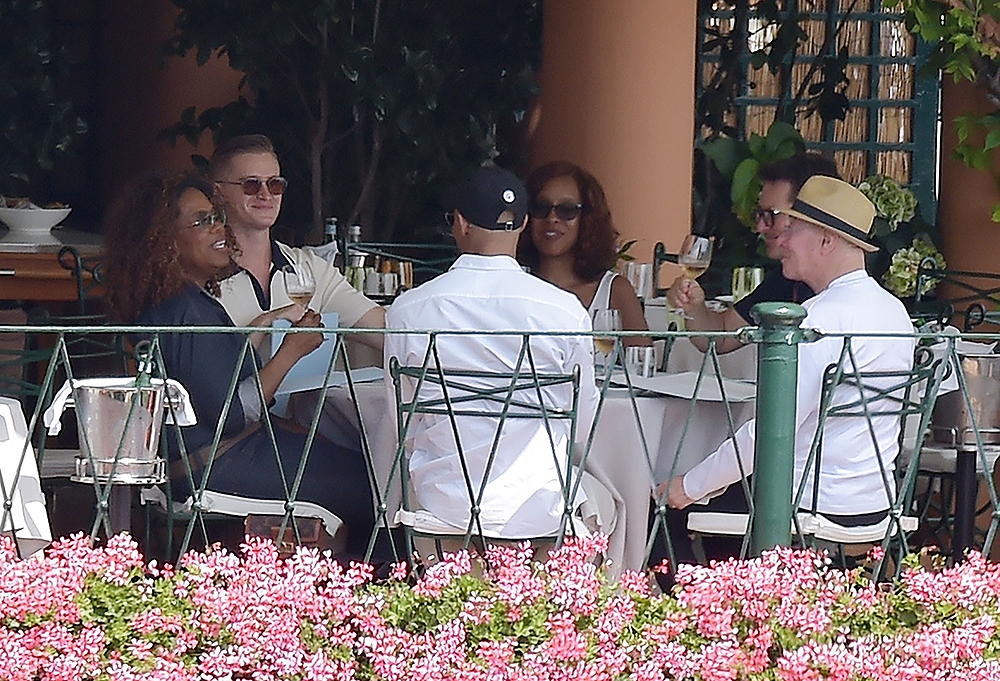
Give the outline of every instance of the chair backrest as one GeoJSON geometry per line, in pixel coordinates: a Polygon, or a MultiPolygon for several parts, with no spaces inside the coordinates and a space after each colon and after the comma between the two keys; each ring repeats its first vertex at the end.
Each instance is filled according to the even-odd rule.
{"type": "Polygon", "coordinates": [[[927,347],[916,347],[911,369],[895,371],[862,371],[857,369],[850,338],[846,338],[839,362],[829,365],[824,372],[818,426],[795,500],[796,507],[815,511],[822,480],[822,440],[825,425],[829,419],[849,418],[858,420],[858,427],[865,428],[881,475],[890,514],[899,517],[910,505],[918,466],[911,463],[903,472],[890,461],[880,445],[876,433],[874,419],[894,418],[899,420],[899,434],[896,443],[902,453],[909,432],[908,423],[915,417],[917,421],[914,457],[919,456],[919,447],[928,428],[932,410],[944,374],[942,361],[927,347]],[[803,497],[811,476],[813,496],[803,505],[803,497]],[[834,405],[835,394],[849,398],[834,405]],[[849,390],[836,390],[845,385],[849,390]]]}
{"type": "MultiPolygon", "coordinates": [[[[24,312],[17,310],[4,311],[7,323],[41,326],[93,326],[105,324],[106,318],[99,310],[101,278],[101,266],[99,258],[85,258],[72,246],[63,246],[57,254],[57,260],[62,267],[73,274],[78,298],[71,303],[66,302],[67,315],[53,314],[47,307],[35,306],[24,312]]],[[[33,333],[25,334],[8,332],[0,340],[0,393],[21,399],[32,408],[37,397],[47,390],[41,384],[46,361],[60,361],[53,351],[56,346],[33,333]]],[[[92,335],[66,334],[64,339],[76,375],[96,375],[104,373],[103,365],[95,367],[102,358],[119,358],[123,356],[122,344],[117,338],[110,336],[99,337],[92,335]]],[[[123,362],[111,363],[112,373],[120,372],[123,362]]],[[[63,376],[56,377],[56,385],[61,384],[63,376]]]]}
{"type": "Polygon", "coordinates": [[[74,315],[83,316],[87,315],[90,308],[100,299],[99,292],[102,285],[102,263],[99,257],[83,257],[73,246],[63,246],[58,253],[57,259],[61,267],[71,272],[75,280],[77,292],[76,308],[74,315]]]}
{"type": "Polygon", "coordinates": [[[937,321],[943,324],[952,323],[960,326],[964,332],[985,330],[976,328],[984,324],[1000,327],[1000,274],[996,273],[940,269],[932,258],[926,258],[918,267],[913,314],[920,320],[937,321]],[[951,293],[950,297],[932,295],[933,290],[951,293]]]}
{"type": "Polygon", "coordinates": [[[446,271],[456,259],[458,253],[455,244],[410,243],[388,242],[344,242],[343,249],[345,256],[344,263],[350,263],[352,255],[361,255],[392,260],[411,264],[413,273],[413,287],[446,271]]]}
{"type": "Polygon", "coordinates": [[[408,461],[407,440],[421,418],[446,419],[452,433],[451,450],[445,454],[458,456],[468,503],[468,522],[464,536],[465,547],[474,536],[482,542],[484,535],[480,517],[481,506],[507,424],[513,420],[531,419],[540,421],[551,453],[563,500],[564,513],[557,542],[571,526],[571,500],[576,498],[580,482],[579,477],[572,474],[572,445],[574,441],[579,400],[580,369],[577,365],[571,373],[544,373],[536,371],[526,335],[518,361],[511,371],[483,371],[447,368],[435,361],[436,352],[427,352],[422,366],[402,366],[394,356],[390,361],[389,368],[394,387],[398,434],[398,447],[394,470],[398,470],[403,479],[403,508],[416,508],[409,498],[406,481],[408,461]],[[482,455],[482,441],[468,442],[463,440],[463,433],[470,420],[492,423],[492,435],[485,460],[470,461],[467,455],[470,449],[479,447],[482,455]],[[566,395],[566,401],[558,404],[552,395],[566,395]]]}

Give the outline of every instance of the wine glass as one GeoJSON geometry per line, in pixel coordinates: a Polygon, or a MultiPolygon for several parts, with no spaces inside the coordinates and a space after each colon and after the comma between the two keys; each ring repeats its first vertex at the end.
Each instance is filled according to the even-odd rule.
{"type": "MultiPolygon", "coordinates": [[[[692,279],[696,279],[706,272],[711,262],[714,241],[714,237],[707,237],[695,234],[688,234],[683,241],[678,257],[678,263],[686,276],[692,279]]],[[[681,310],[676,310],[687,319],[691,318],[681,310]]]]}
{"type": "Polygon", "coordinates": [[[283,274],[286,293],[292,302],[300,304],[303,308],[307,308],[315,292],[316,286],[314,276],[310,269],[302,266],[296,267],[287,267],[283,270],[283,274]]]}
{"type": "MultiPolygon", "coordinates": [[[[594,311],[592,327],[594,331],[620,331],[622,327],[620,313],[617,309],[606,309],[594,311]]],[[[595,348],[602,359],[601,365],[609,369],[613,364],[613,357],[616,341],[615,337],[605,336],[598,337],[594,336],[595,348]]]]}
{"type": "Polygon", "coordinates": [[[678,263],[682,268],[686,276],[692,279],[696,279],[706,272],[711,262],[714,241],[714,237],[707,237],[689,233],[684,239],[678,257],[678,263]]]}

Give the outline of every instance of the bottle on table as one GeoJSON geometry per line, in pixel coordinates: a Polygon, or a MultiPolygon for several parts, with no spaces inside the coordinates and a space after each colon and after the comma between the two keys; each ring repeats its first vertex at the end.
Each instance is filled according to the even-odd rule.
{"type": "Polygon", "coordinates": [[[356,224],[348,227],[348,234],[345,249],[345,260],[346,264],[344,274],[350,284],[359,290],[364,291],[365,263],[365,254],[351,251],[351,245],[359,243],[361,239],[361,226],[356,224]]]}

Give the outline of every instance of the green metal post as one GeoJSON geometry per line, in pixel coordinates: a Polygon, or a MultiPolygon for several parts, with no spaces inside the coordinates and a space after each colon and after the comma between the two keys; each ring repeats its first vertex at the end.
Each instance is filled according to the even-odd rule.
{"type": "Polygon", "coordinates": [[[751,528],[751,554],[755,556],[777,545],[787,546],[791,543],[793,466],[794,456],[798,345],[803,339],[803,330],[799,327],[807,312],[800,305],[781,303],[759,303],[750,312],[761,328],[755,338],[758,342],[755,460],[753,475],[753,495],[754,511],[751,528]]]}

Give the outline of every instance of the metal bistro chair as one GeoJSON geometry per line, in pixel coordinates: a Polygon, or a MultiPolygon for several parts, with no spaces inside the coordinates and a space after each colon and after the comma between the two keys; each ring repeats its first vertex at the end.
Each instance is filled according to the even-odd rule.
{"type": "Polygon", "coordinates": [[[536,373],[525,336],[518,362],[512,372],[499,372],[446,369],[439,365],[434,337],[422,366],[402,366],[394,356],[390,361],[389,369],[394,388],[398,433],[398,444],[389,483],[398,472],[402,489],[402,507],[395,518],[404,528],[409,556],[414,557],[414,538],[426,537],[434,540],[437,555],[441,555],[443,540],[460,540],[463,550],[472,545],[481,550],[485,548],[486,540],[531,540],[560,543],[566,534],[584,531],[574,519],[573,501],[581,485],[582,476],[573,474],[572,460],[578,407],[580,371],[578,366],[569,374],[536,373]],[[483,531],[480,519],[480,508],[506,422],[510,419],[540,419],[544,424],[564,500],[562,519],[557,532],[543,537],[499,537],[483,531]],[[447,416],[454,438],[454,453],[459,459],[468,496],[467,518],[440,519],[416,504],[408,477],[408,433],[415,420],[425,416],[447,416]],[[461,441],[459,421],[468,418],[489,418],[496,423],[489,455],[480,479],[472,473],[465,452],[467,444],[461,441]],[[563,387],[572,395],[566,404],[548,404],[542,390],[563,387]],[[569,421],[569,433],[565,452],[561,452],[552,428],[556,421],[569,421]],[[404,384],[412,388],[412,395],[407,396],[404,384]]]}
{"type": "MultiPolygon", "coordinates": [[[[104,314],[98,310],[101,281],[101,262],[95,258],[83,258],[73,247],[64,246],[57,255],[58,263],[71,273],[75,281],[77,296],[70,309],[64,310],[62,314],[53,314],[49,309],[39,306],[32,307],[21,315],[11,314],[11,322],[34,326],[99,326],[107,322],[104,314]]],[[[0,393],[21,399],[29,411],[33,411],[34,403],[44,392],[40,379],[45,373],[45,363],[60,360],[51,343],[43,343],[39,333],[27,333],[17,347],[7,342],[0,350],[0,393]]],[[[117,335],[103,336],[67,332],[62,335],[68,355],[74,364],[74,370],[77,375],[97,375],[110,364],[117,370],[124,362],[124,347],[117,335]]]]}
{"type": "MultiPolygon", "coordinates": [[[[919,264],[913,310],[916,325],[942,329],[950,324],[970,333],[996,333],[1000,328],[1000,273],[939,269],[933,258],[927,257],[919,264]],[[942,284],[949,297],[934,295],[942,284]],[[933,285],[930,295],[922,291],[929,284],[933,285]]],[[[929,537],[941,544],[950,543],[961,552],[961,541],[955,543],[955,506],[976,502],[956,498],[956,450],[975,446],[971,430],[963,434],[951,432],[950,423],[933,423],[931,429],[941,446],[928,448],[921,460],[918,489],[923,489],[922,516],[929,521],[929,537]]],[[[978,475],[988,479],[992,473],[997,454],[991,442],[984,449],[985,457],[977,457],[978,475]]],[[[993,417],[979,418],[979,426],[984,438],[995,439],[995,433],[988,433],[993,417]]],[[[974,397],[972,402],[961,411],[967,415],[974,409],[988,409],[986,402],[974,397]]],[[[976,516],[990,511],[994,504],[989,500],[974,512],[976,516]]],[[[955,366],[963,365],[966,360],[956,354],[954,358],[955,366]]],[[[949,398],[951,406],[964,398],[954,395],[949,398]]],[[[973,527],[974,532],[980,533],[979,527],[973,527]]],[[[947,406],[942,416],[949,412],[947,406]]]]}
{"type": "Polygon", "coordinates": [[[384,258],[410,264],[413,272],[412,286],[420,284],[448,270],[458,255],[455,244],[384,242],[357,242],[343,241],[344,264],[352,262],[352,256],[360,256],[384,258]]]}
{"type": "MultiPolygon", "coordinates": [[[[295,470],[286,470],[278,463],[285,491],[285,499],[265,499],[220,492],[209,488],[212,466],[223,446],[222,424],[233,404],[228,401],[219,420],[214,441],[207,452],[196,455],[188,451],[174,405],[168,402],[166,408],[170,419],[161,432],[161,447],[168,452],[168,434],[175,438],[180,456],[170,461],[170,474],[163,485],[146,487],[141,491],[140,502],[146,507],[147,545],[151,543],[150,528],[156,515],[163,515],[166,535],[162,552],[166,560],[175,560],[200,542],[206,546],[219,539],[218,534],[209,531],[209,526],[232,525],[233,519],[242,519],[244,533],[270,535],[282,554],[290,554],[296,545],[308,544],[337,551],[341,548],[341,538],[337,535],[344,522],[331,511],[316,503],[297,499],[298,490],[317,435],[316,423],[311,424],[305,444],[306,452],[295,470]],[[175,494],[174,481],[182,481],[191,492],[182,499],[175,494]],[[183,535],[175,552],[175,529],[183,528],[183,535]]],[[[279,417],[266,410],[259,427],[270,432],[275,446],[273,430],[279,417]]],[[[166,379],[158,343],[154,340],[151,351],[157,368],[154,374],[166,379]]],[[[239,370],[237,366],[229,388],[231,397],[235,397],[239,370]]],[[[252,353],[248,337],[243,352],[252,353]]],[[[259,375],[255,367],[255,379],[260,390],[259,375]]],[[[337,341],[342,353],[342,340],[337,341]]]]}
{"type": "MultiPolygon", "coordinates": [[[[932,408],[943,376],[942,363],[929,349],[921,347],[916,350],[912,369],[908,371],[858,371],[849,338],[845,338],[839,361],[827,367],[823,377],[818,428],[812,442],[801,481],[794,497],[793,532],[800,543],[820,548],[833,547],[842,564],[846,563],[845,546],[880,544],[887,553],[873,570],[876,577],[882,573],[887,559],[893,557],[897,571],[908,548],[908,536],[917,530],[918,518],[911,514],[917,465],[895,466],[895,473],[890,469],[892,462],[885,460],[876,440],[872,419],[882,417],[899,418],[900,424],[898,461],[904,459],[912,441],[911,462],[918,462],[920,444],[928,428],[932,408]],[[889,508],[887,516],[881,521],[872,525],[847,526],[834,522],[817,511],[818,494],[822,483],[822,441],[825,423],[832,418],[865,419],[873,453],[880,471],[889,508]],[[915,440],[908,436],[908,420],[918,417],[915,440]],[[851,397],[843,397],[845,391],[840,391],[841,402],[834,404],[835,391],[845,385],[851,397]],[[812,498],[803,498],[811,480],[812,498]]],[[[749,524],[749,515],[703,512],[691,512],[687,529],[698,534],[745,534],[749,524]]]]}
{"type": "Polygon", "coordinates": [[[976,328],[984,324],[1000,327],[1000,273],[939,269],[932,258],[926,258],[918,266],[916,292],[914,299],[914,316],[918,322],[935,321],[943,325],[961,321],[961,329],[967,332],[984,330],[976,328]],[[921,292],[929,283],[936,287],[942,284],[959,293],[953,297],[939,298],[921,292]]]}

